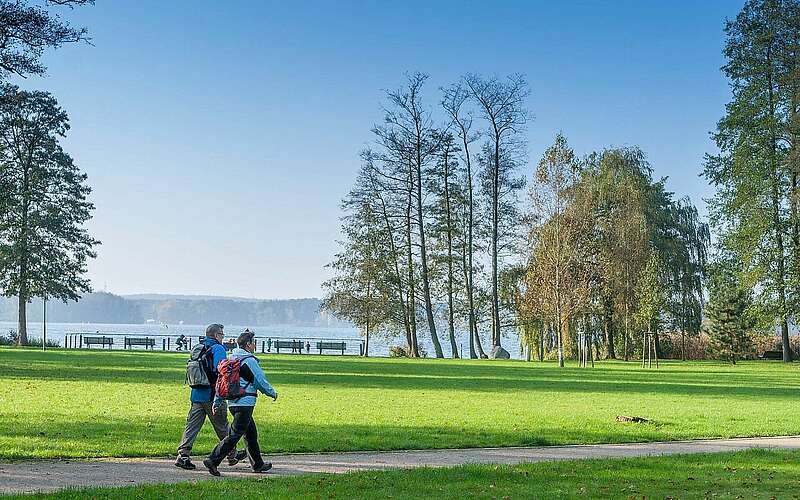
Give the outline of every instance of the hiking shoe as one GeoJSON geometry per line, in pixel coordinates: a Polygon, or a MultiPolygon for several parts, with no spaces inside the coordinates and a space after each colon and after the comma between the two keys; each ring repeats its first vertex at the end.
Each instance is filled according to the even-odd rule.
{"type": "Polygon", "coordinates": [[[219,476],[221,475],[217,468],[217,466],[209,459],[207,458],[203,460],[203,464],[208,470],[211,475],[215,476],[219,476]]]}
{"type": "Polygon", "coordinates": [[[270,462],[266,462],[259,468],[254,470],[255,473],[265,473],[272,469],[272,465],[270,462]]]}
{"type": "Polygon", "coordinates": [[[189,456],[180,455],[177,459],[175,463],[176,467],[186,470],[195,470],[196,468],[195,464],[192,463],[189,456]]]}
{"type": "Polygon", "coordinates": [[[246,458],[247,458],[247,454],[246,450],[239,450],[232,456],[228,457],[228,462],[227,462],[229,466],[234,466],[246,458]]]}

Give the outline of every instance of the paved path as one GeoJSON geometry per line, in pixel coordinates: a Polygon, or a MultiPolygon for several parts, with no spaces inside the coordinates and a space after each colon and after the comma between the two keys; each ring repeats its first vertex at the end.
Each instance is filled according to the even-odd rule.
{"type": "MultiPolygon", "coordinates": [[[[274,474],[283,475],[322,472],[338,473],[360,470],[372,470],[429,466],[436,467],[475,463],[494,463],[515,464],[525,462],[593,458],[611,458],[734,451],[755,448],[800,449],[800,436],[729,439],[623,444],[585,445],[538,447],[429,450],[410,451],[272,455],[265,458],[274,464],[274,474]]],[[[45,460],[0,464],[0,494],[36,491],[52,491],[67,487],[94,486],[113,486],[137,484],[191,481],[212,479],[201,463],[201,456],[195,461],[199,467],[197,471],[183,471],[173,466],[173,459],[102,459],[89,461],[45,460]]],[[[254,477],[244,463],[232,468],[225,466],[219,467],[224,477],[254,477]]]]}

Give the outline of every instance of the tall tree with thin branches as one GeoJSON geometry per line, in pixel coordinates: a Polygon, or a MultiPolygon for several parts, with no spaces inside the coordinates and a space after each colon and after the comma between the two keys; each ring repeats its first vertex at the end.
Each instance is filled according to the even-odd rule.
{"type": "Polygon", "coordinates": [[[386,108],[384,124],[374,130],[381,142],[396,150],[407,164],[410,189],[409,220],[413,220],[416,233],[420,263],[420,281],[422,285],[422,295],[427,322],[436,357],[443,357],[443,353],[437,333],[431,293],[427,238],[425,224],[425,218],[423,174],[430,162],[434,161],[440,146],[440,138],[429,111],[425,109],[422,99],[422,89],[428,77],[420,72],[408,75],[406,85],[400,89],[386,92],[390,106],[386,108]]]}
{"type": "Polygon", "coordinates": [[[483,162],[483,178],[489,206],[490,231],[491,293],[492,344],[499,347],[501,343],[501,326],[498,282],[503,232],[502,223],[504,197],[512,196],[524,186],[524,178],[515,177],[515,173],[525,146],[521,135],[529,118],[526,106],[526,101],[530,93],[527,83],[522,75],[514,74],[505,79],[493,78],[484,78],[478,75],[470,74],[463,78],[464,84],[475,101],[487,125],[487,142],[484,147],[483,162]]]}

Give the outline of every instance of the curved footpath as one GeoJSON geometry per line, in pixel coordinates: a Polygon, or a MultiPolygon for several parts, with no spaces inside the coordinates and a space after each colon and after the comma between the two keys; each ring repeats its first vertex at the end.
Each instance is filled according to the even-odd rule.
{"type": "MultiPolygon", "coordinates": [[[[527,462],[595,458],[615,458],[738,451],[755,448],[778,449],[800,449],[800,436],[724,439],[643,443],[504,448],[459,449],[276,455],[264,456],[274,464],[273,473],[277,475],[300,474],[317,472],[338,473],[351,471],[422,467],[440,467],[476,463],[491,463],[514,464],[527,462]]],[[[0,494],[53,491],[69,487],[100,486],[119,486],[150,483],[165,483],[232,478],[253,478],[245,462],[233,467],[221,466],[222,478],[213,478],[201,464],[203,457],[199,456],[194,459],[199,468],[195,471],[183,471],[173,466],[174,459],[153,458],[147,459],[46,460],[0,463],[0,494]]]]}

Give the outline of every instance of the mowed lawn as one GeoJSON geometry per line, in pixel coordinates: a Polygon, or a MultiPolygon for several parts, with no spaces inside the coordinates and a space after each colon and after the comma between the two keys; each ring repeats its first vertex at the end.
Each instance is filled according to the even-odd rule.
{"type": "MultiPolygon", "coordinates": [[[[687,439],[693,438],[800,434],[800,365],[771,362],[751,362],[730,366],[719,363],[662,363],[660,370],[644,370],[635,362],[600,362],[596,368],[558,367],[551,362],[370,359],[330,356],[260,355],[263,367],[280,396],[277,402],[261,397],[256,412],[263,452],[292,452],[535,445],[687,439]],[[644,424],[616,422],[616,415],[637,415],[652,420],[644,424]]],[[[172,455],[180,438],[188,405],[188,387],[183,385],[186,356],[179,353],[57,350],[46,351],[4,348],[0,350],[0,459],[47,457],[124,457],[172,455]]],[[[193,454],[208,453],[216,440],[209,424],[202,430],[193,454]]]]}
{"type": "Polygon", "coordinates": [[[316,474],[300,476],[268,477],[251,480],[243,479],[115,488],[98,488],[60,491],[54,494],[35,496],[45,499],[106,499],[223,498],[249,499],[344,498],[370,499],[385,498],[403,499],[424,498],[450,499],[479,498],[507,499],[528,498],[766,498],[800,498],[800,452],[753,450],[747,452],[626,459],[584,460],[560,462],[543,462],[511,466],[497,465],[472,465],[450,468],[347,473],[340,475],[316,474]]]}

